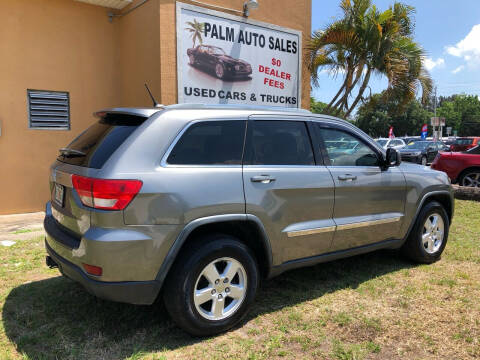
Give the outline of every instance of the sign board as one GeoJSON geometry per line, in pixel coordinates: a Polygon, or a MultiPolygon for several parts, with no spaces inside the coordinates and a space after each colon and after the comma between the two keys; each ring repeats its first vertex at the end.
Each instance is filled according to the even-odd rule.
{"type": "Polygon", "coordinates": [[[297,31],[195,6],[177,2],[177,53],[178,103],[235,104],[246,104],[285,107],[301,107],[301,43],[302,33],[297,31]]]}
{"type": "Polygon", "coordinates": [[[446,130],[447,136],[450,136],[452,132],[452,127],[446,127],[446,130]]]}
{"type": "Polygon", "coordinates": [[[441,117],[432,117],[431,120],[431,126],[445,126],[445,118],[441,117]]]}

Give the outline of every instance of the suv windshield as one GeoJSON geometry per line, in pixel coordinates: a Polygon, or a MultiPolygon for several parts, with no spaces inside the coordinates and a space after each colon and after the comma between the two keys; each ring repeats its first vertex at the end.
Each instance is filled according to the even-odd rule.
{"type": "Polygon", "coordinates": [[[122,114],[107,114],[96,123],[91,126],[71,142],[67,147],[60,149],[61,153],[57,159],[62,162],[74,165],[99,169],[103,166],[108,159],[113,153],[147,118],[144,117],[122,114]]]}
{"type": "Polygon", "coordinates": [[[387,141],[388,140],[376,140],[376,141],[379,145],[383,147],[384,146],[386,145],[387,141]]]}
{"type": "Polygon", "coordinates": [[[411,149],[422,150],[426,148],[427,146],[431,144],[430,142],[422,141],[416,141],[418,142],[408,143],[410,144],[406,145],[406,148],[411,149]]]}

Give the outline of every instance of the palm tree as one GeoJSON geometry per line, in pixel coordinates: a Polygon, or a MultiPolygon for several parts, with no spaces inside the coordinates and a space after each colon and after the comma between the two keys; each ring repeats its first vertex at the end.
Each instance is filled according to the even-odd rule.
{"type": "Polygon", "coordinates": [[[322,31],[315,32],[307,46],[307,64],[312,75],[313,86],[318,85],[318,74],[320,69],[325,69],[334,76],[343,75],[343,82],[337,93],[326,107],[325,112],[337,115],[344,112],[345,116],[349,116],[359,102],[365,100],[364,95],[372,75],[385,76],[388,80],[388,86],[384,93],[386,97],[394,96],[399,102],[399,109],[410,102],[415,96],[418,89],[422,88],[422,101],[427,101],[432,89],[432,81],[424,66],[425,51],[412,39],[414,27],[412,16],[415,8],[397,2],[386,11],[381,12],[368,0],[342,0],[340,6],[343,13],[343,18],[329,25],[322,31]],[[348,103],[353,96],[353,103],[348,103]],[[354,97],[354,89],[358,90],[354,97]]]}
{"type": "Polygon", "coordinates": [[[186,23],[190,26],[185,29],[191,33],[191,37],[193,42],[193,47],[195,47],[197,39],[201,45],[203,42],[202,34],[204,31],[204,23],[201,23],[194,19],[193,22],[188,22],[186,23]]]}

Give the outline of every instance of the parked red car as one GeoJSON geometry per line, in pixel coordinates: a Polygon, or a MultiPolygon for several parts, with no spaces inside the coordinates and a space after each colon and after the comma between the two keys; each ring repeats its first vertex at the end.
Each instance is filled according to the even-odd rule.
{"type": "Polygon", "coordinates": [[[464,137],[460,138],[457,138],[450,146],[450,150],[455,152],[466,151],[480,144],[480,137],[464,137]]]}
{"type": "Polygon", "coordinates": [[[462,186],[476,187],[480,187],[480,145],[475,146],[477,147],[472,148],[465,152],[443,152],[439,153],[431,165],[433,169],[445,172],[449,177],[453,183],[458,183],[462,186]]]}

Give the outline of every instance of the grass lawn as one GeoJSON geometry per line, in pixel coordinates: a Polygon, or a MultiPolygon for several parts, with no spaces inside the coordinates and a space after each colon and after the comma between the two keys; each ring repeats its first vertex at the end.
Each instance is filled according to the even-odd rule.
{"type": "Polygon", "coordinates": [[[180,330],[171,322],[160,304],[153,306],[137,306],[108,302],[94,298],[73,282],[59,276],[58,270],[48,270],[44,264],[43,238],[20,240],[11,247],[0,246],[0,359],[141,359],[230,358],[269,359],[273,358],[320,359],[414,359],[442,358],[457,359],[480,358],[480,202],[456,201],[456,213],[445,252],[440,262],[425,266],[414,266],[393,252],[383,251],[289,272],[264,283],[258,294],[253,310],[241,326],[225,334],[207,339],[192,338],[180,330]]]}

